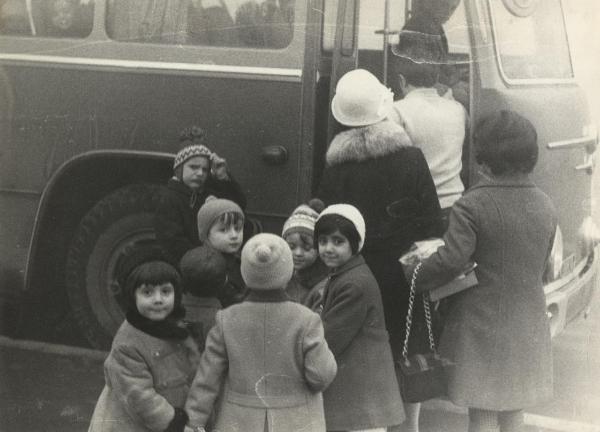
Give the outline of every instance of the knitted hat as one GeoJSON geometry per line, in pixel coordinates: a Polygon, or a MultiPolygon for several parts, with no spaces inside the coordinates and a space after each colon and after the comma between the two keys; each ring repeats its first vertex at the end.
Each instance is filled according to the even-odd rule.
{"type": "Polygon", "coordinates": [[[254,235],[246,244],[241,251],[241,273],[245,283],[251,289],[267,290],[272,289],[284,289],[291,278],[293,273],[293,260],[291,251],[288,245],[282,238],[273,234],[265,233],[254,235]]]}
{"type": "Polygon", "coordinates": [[[358,251],[360,251],[364,244],[366,229],[364,218],[357,208],[349,204],[335,204],[329,206],[322,211],[317,220],[328,214],[333,214],[341,216],[349,220],[355,227],[359,235],[358,251]]]}
{"type": "Polygon", "coordinates": [[[334,118],[343,125],[353,127],[358,127],[371,125],[383,120],[387,117],[393,102],[393,93],[378,80],[373,74],[366,70],[362,69],[357,69],[346,73],[341,77],[336,86],[336,91],[331,103],[331,108],[334,118]]]}
{"type": "Polygon", "coordinates": [[[176,155],[174,160],[173,169],[174,169],[183,164],[188,160],[192,158],[197,156],[201,156],[206,157],[210,159],[212,153],[206,146],[197,144],[192,144],[191,141],[185,141],[190,145],[185,145],[176,155]]]}
{"type": "Polygon", "coordinates": [[[303,204],[297,207],[283,225],[282,236],[284,238],[288,235],[297,232],[303,233],[311,237],[313,236],[315,223],[319,215],[319,212],[323,210],[324,204],[319,199],[313,199],[307,205],[303,204]]]}
{"type": "Polygon", "coordinates": [[[241,208],[234,202],[230,200],[217,198],[213,196],[209,196],[199,210],[197,216],[197,222],[199,238],[200,242],[205,242],[207,239],[209,230],[215,221],[222,215],[226,213],[238,213],[242,215],[244,214],[241,208]]]}
{"type": "Polygon", "coordinates": [[[182,280],[183,290],[195,296],[202,297],[210,297],[215,296],[218,292],[219,288],[223,286],[226,280],[226,269],[227,265],[223,255],[207,244],[189,250],[185,253],[180,262],[179,266],[182,280]]]}

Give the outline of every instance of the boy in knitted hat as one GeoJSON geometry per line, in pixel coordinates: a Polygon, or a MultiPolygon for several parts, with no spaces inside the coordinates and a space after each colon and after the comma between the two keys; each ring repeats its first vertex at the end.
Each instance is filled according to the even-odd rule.
{"type": "Polygon", "coordinates": [[[303,204],[297,207],[283,225],[282,237],[288,244],[292,252],[294,267],[294,273],[286,289],[286,294],[294,301],[304,304],[313,287],[325,278],[327,274],[327,268],[318,257],[318,252],[315,246],[313,235],[314,231],[314,226],[320,212],[325,208],[321,200],[313,199],[307,205],[303,204]]]}
{"type": "Polygon", "coordinates": [[[205,352],[202,357],[185,406],[190,419],[186,431],[202,431],[222,387],[224,392],[216,417],[215,431],[243,430],[249,432],[280,431],[292,432],[299,431],[322,432],[326,431],[321,393],[335,377],[337,366],[324,338],[322,325],[318,315],[301,305],[287,299],[283,290],[293,273],[292,254],[286,242],[274,234],[258,234],[248,241],[242,250],[241,273],[251,292],[244,302],[218,312],[215,325],[208,335],[205,352]]]}
{"type": "Polygon", "coordinates": [[[244,234],[243,228],[245,219],[241,208],[234,202],[230,200],[217,198],[210,196],[197,213],[197,226],[199,241],[204,245],[212,249],[222,256],[225,262],[225,270],[227,281],[217,295],[223,307],[242,301],[246,293],[246,289],[240,273],[240,264],[239,251],[242,245],[244,234]]]}
{"type": "Polygon", "coordinates": [[[183,291],[183,301],[185,305],[185,321],[200,350],[204,350],[206,336],[214,324],[216,312],[222,309],[222,305],[218,297],[224,288],[227,280],[226,273],[226,261],[220,252],[208,245],[202,245],[187,252],[182,258],[179,265],[181,275],[183,291]]]}
{"type": "Polygon", "coordinates": [[[155,218],[155,228],[157,239],[171,263],[176,266],[185,252],[199,245],[196,218],[199,209],[209,195],[230,199],[237,203],[241,208],[245,208],[246,200],[240,186],[232,177],[228,171],[226,161],[207,148],[205,144],[206,139],[204,131],[196,126],[183,131],[180,138],[181,150],[176,154],[173,167],[174,173],[173,177],[167,182],[167,186],[162,190],[155,218]]]}

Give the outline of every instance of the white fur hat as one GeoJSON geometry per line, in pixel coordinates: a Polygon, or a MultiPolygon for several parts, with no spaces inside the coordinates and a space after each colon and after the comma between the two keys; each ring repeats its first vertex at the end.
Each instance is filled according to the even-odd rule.
{"type": "Polygon", "coordinates": [[[293,259],[291,250],[286,241],[276,235],[268,233],[261,233],[250,238],[243,248],[241,254],[241,273],[244,281],[250,289],[266,290],[273,289],[284,289],[291,278],[293,273],[293,259]]]}
{"type": "Polygon", "coordinates": [[[333,214],[341,216],[349,220],[355,227],[359,235],[358,251],[360,252],[364,244],[366,229],[364,218],[357,208],[349,204],[333,204],[324,209],[320,214],[318,219],[322,218],[324,215],[333,214]]]}
{"type": "Polygon", "coordinates": [[[366,70],[362,69],[357,69],[346,73],[339,80],[336,87],[336,92],[332,100],[331,105],[332,114],[337,121],[345,126],[358,127],[371,125],[383,120],[387,117],[393,102],[393,93],[378,80],[373,74],[366,70]]]}

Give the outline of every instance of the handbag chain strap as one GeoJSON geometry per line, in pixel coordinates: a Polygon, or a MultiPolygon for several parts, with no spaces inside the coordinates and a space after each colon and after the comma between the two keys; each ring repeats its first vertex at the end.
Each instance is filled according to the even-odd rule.
{"type": "MultiPolygon", "coordinates": [[[[419,262],[415,267],[412,274],[411,281],[409,298],[408,309],[406,317],[406,327],[402,355],[405,361],[408,361],[408,344],[412,323],[412,319],[415,296],[416,284],[417,276],[422,266],[422,262],[419,262]]],[[[423,294],[423,303],[427,328],[428,330],[429,344],[431,351],[435,354],[437,353],[433,336],[431,314],[429,302],[425,294],[423,294]]]]}

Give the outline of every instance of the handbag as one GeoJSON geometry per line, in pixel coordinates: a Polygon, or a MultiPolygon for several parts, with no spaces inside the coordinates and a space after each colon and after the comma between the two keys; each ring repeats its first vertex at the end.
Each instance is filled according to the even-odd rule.
{"type": "Polygon", "coordinates": [[[401,359],[396,361],[396,373],[403,402],[415,403],[447,395],[447,375],[453,365],[450,361],[439,356],[436,349],[432,330],[431,313],[427,296],[422,295],[429,340],[430,353],[408,356],[408,344],[412,323],[415,295],[416,279],[422,263],[418,263],[413,272],[411,279],[408,310],[406,318],[406,331],[401,359]]]}

